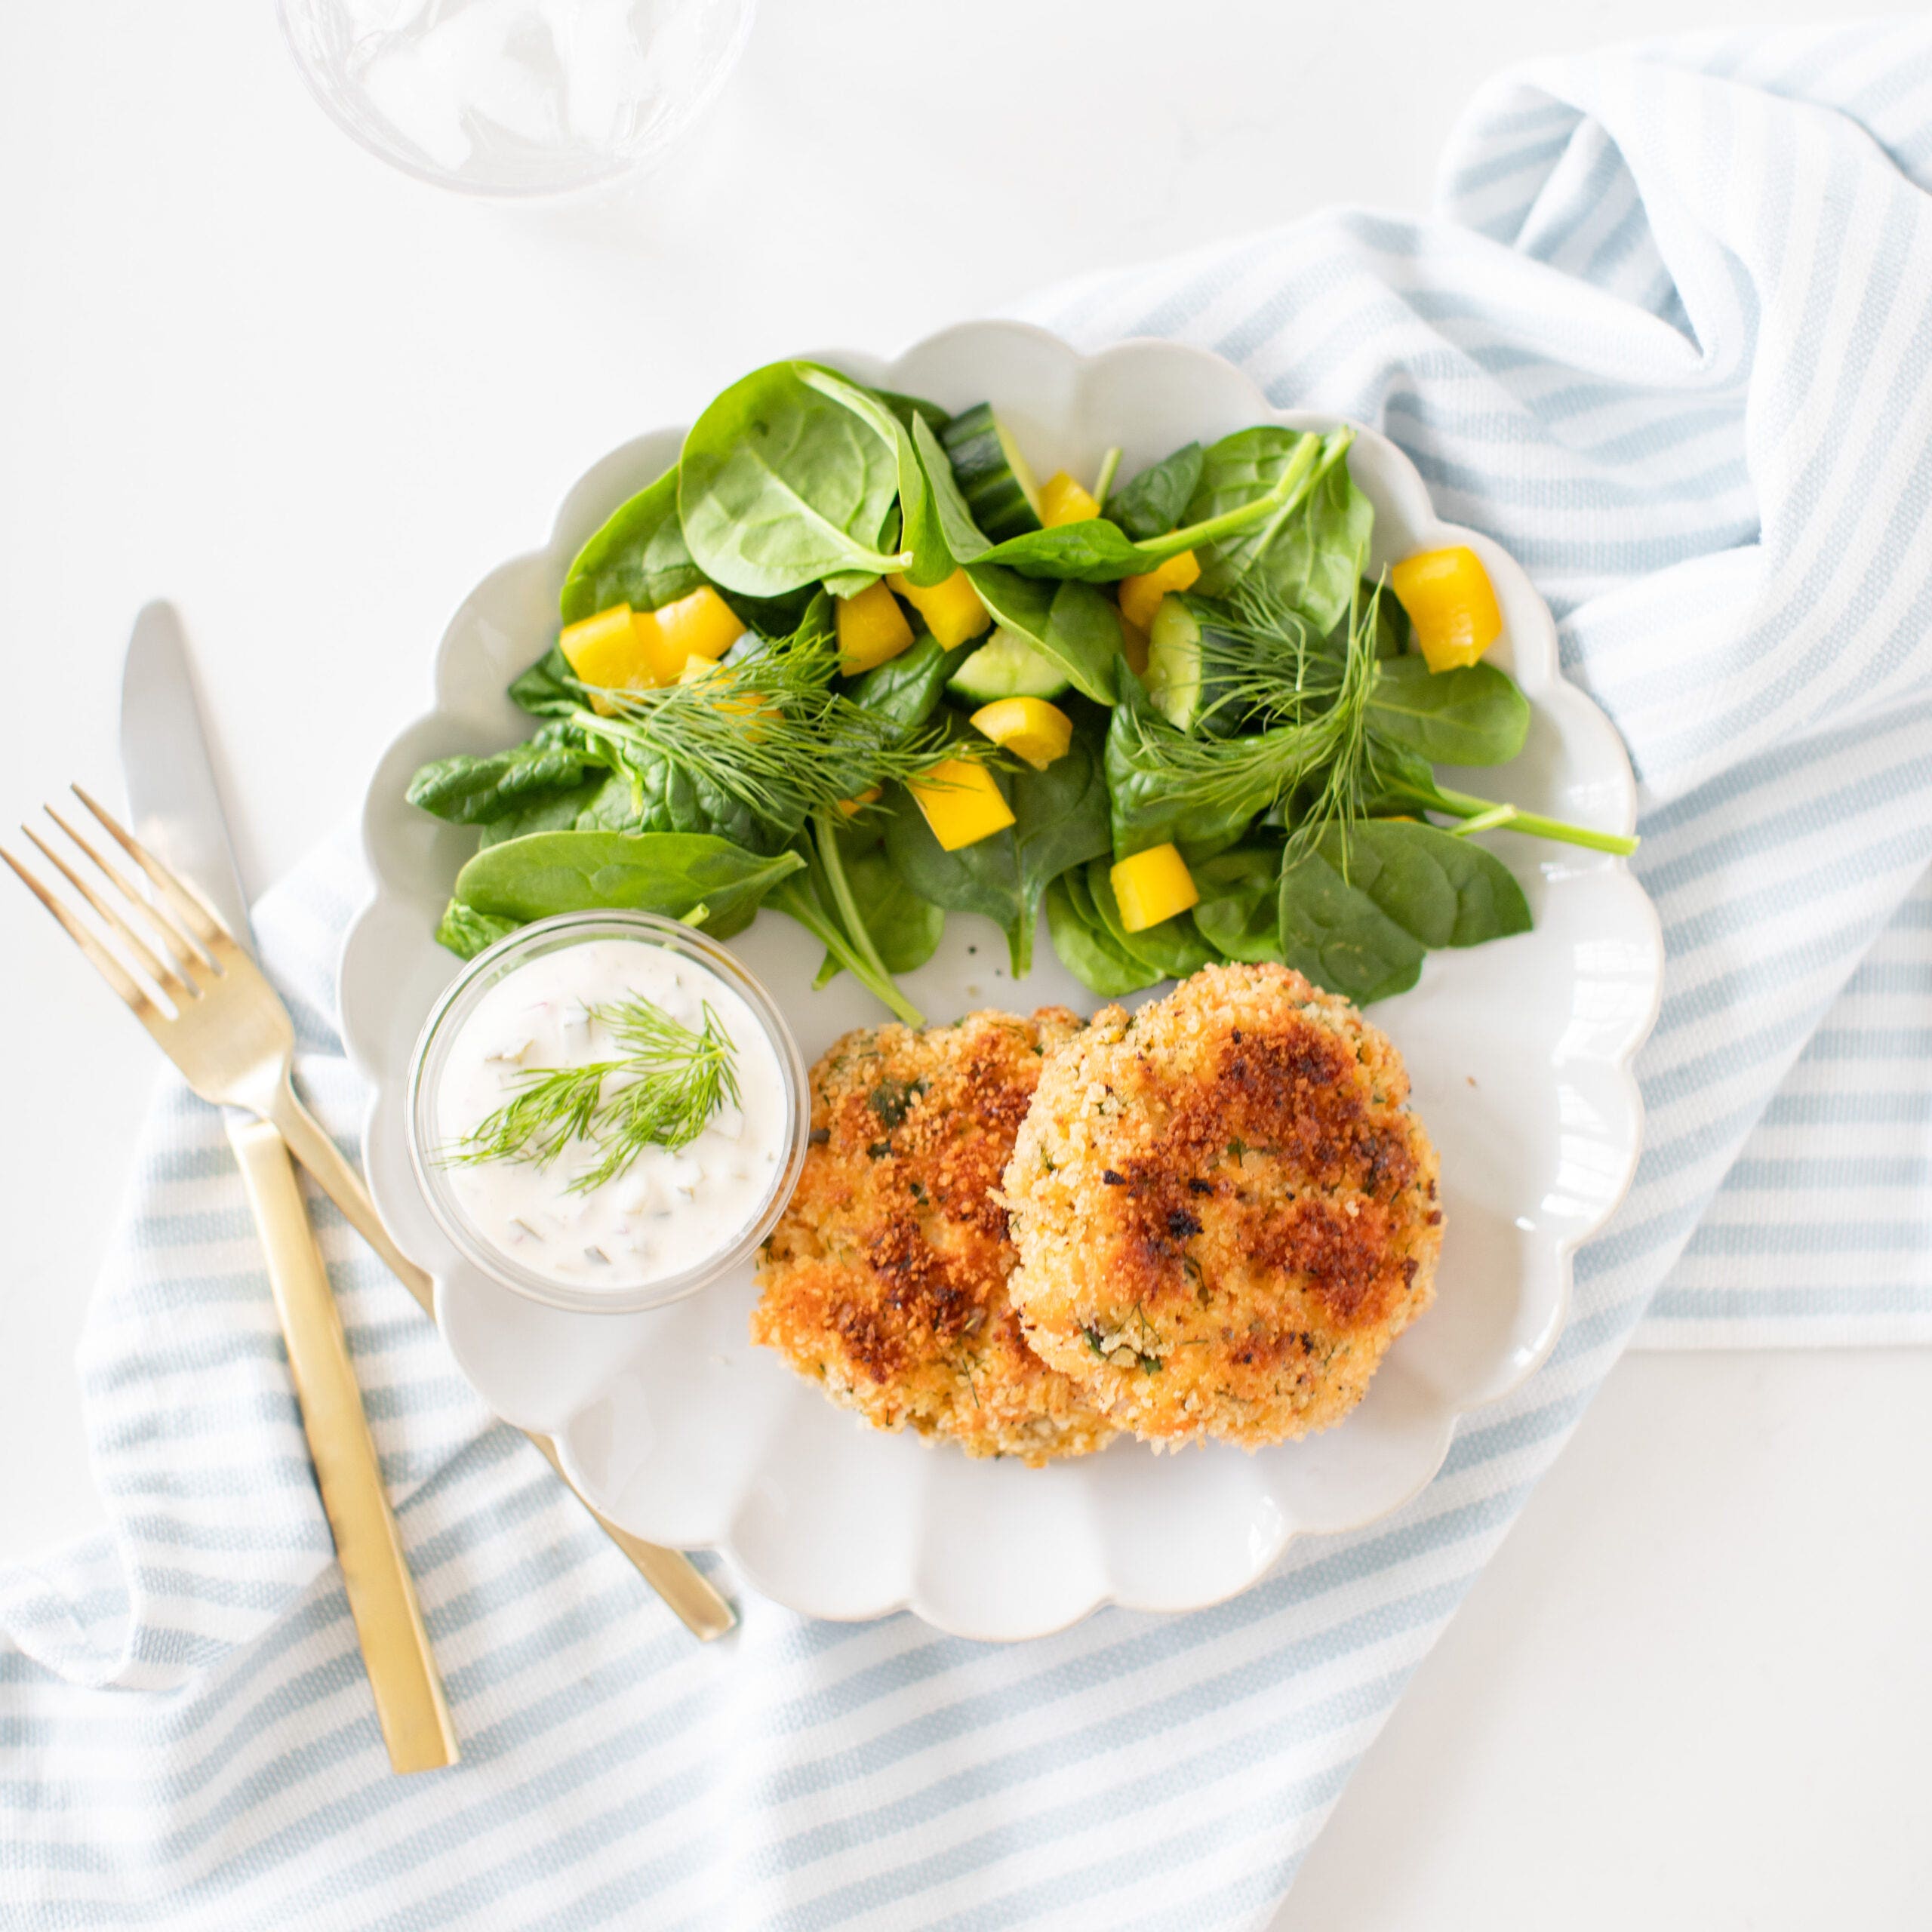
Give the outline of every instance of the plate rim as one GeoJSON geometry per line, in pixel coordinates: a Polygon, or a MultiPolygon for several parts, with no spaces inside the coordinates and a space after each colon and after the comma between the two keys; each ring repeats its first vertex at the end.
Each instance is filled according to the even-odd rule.
{"type": "MultiPolygon", "coordinates": [[[[792,1602],[726,1534],[688,1546],[726,1555],[749,1587],[803,1614],[829,1621],[865,1623],[908,1611],[938,1631],[978,1641],[1008,1641],[1057,1634],[1109,1605],[1152,1614],[1174,1614],[1226,1602],[1261,1582],[1300,1538],[1342,1534],[1389,1518],[1413,1501],[1439,1475],[1462,1418],[1506,1400],[1541,1370],[1567,1330],[1572,1309],[1576,1254],[1602,1231],[1628,1197],[1645,1142],[1644,1106],[1634,1064],[1661,1011],[1665,959],[1660,916],[1626,858],[1611,855],[1604,869],[1643,924],[1649,986],[1643,1012],[1616,1049],[1591,1057],[1614,1075],[1631,1125],[1621,1171],[1585,1226],[1549,1240],[1556,1267],[1556,1303],[1546,1331],[1509,1377],[1466,1402],[1444,1396],[1426,1466],[1401,1494],[1358,1515],[1311,1527],[1281,1524],[1234,1586],[1180,1604],[1148,1601],[1131,1590],[1106,1586],[1068,1614],[1020,1630],[979,1629],[924,1596],[915,1570],[910,1589],[865,1607],[833,1609],[792,1602]]],[[[914,358],[943,349],[954,337],[1007,334],[1084,368],[1117,356],[1155,353],[1203,364],[1220,383],[1235,377],[1247,392],[1257,420],[1323,429],[1346,423],[1377,446],[1431,535],[1475,548],[1489,568],[1513,579],[1537,617],[1533,636],[1510,635],[1519,673],[1526,648],[1535,652],[1543,700],[1553,694],[1590,724],[1611,753],[1618,790],[1617,830],[1632,832],[1637,821],[1638,785],[1621,734],[1593,697],[1564,675],[1554,616],[1526,571],[1494,538],[1438,516],[1426,482],[1409,454],[1383,431],[1331,411],[1278,408],[1247,372],[1211,350],[1153,336],[1127,336],[1088,352],[1037,325],[1001,318],[958,321],[919,340],[893,358],[846,349],[811,351],[811,357],[878,383],[914,358]]],[[[374,1181],[369,1158],[375,1121],[391,1102],[395,1074],[371,1049],[356,1015],[360,988],[352,962],[359,934],[391,900],[390,882],[377,854],[377,820],[393,804],[377,793],[379,779],[401,745],[453,709],[445,687],[466,611],[480,592],[500,575],[540,566],[552,558],[586,506],[608,497],[608,477],[635,466],[641,448],[683,436],[681,426],[666,424],[630,437],[590,463],[562,494],[544,543],[493,565],[457,604],[430,659],[430,707],[411,716],[390,738],[376,760],[358,817],[358,835],[371,889],[346,928],[337,957],[336,1017],[349,1062],[370,1089],[361,1121],[365,1177],[374,1181]]],[[[588,1499],[592,1489],[566,1431],[552,1438],[568,1479],[588,1499]]],[[[449,1348],[457,1371],[475,1388],[454,1346],[449,1348]]],[[[445,1278],[436,1274],[439,1327],[445,1278]]]]}

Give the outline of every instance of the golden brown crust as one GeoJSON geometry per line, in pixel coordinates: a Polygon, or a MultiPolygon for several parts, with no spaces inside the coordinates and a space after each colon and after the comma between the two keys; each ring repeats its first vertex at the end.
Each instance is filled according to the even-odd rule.
{"type": "Polygon", "coordinates": [[[1084,1384],[1115,1420],[1159,1443],[1208,1435],[1254,1447],[1328,1427],[1358,1402],[1389,1343],[1430,1301],[1441,1231],[1435,1153],[1407,1106],[1408,1079],[1393,1046],[1349,1005],[1278,964],[1206,968],[1131,1018],[1115,1006],[1051,1052],[1004,1181],[1020,1262],[1009,1288],[1035,1352],[1084,1384]]]}
{"type": "Polygon", "coordinates": [[[998,1189],[1050,1046],[1078,1032],[1082,1023],[1066,1009],[1044,1008],[1030,1020],[988,1011],[921,1032],[894,1025],[845,1035],[812,1070],[812,1140],[800,1183],[760,1262],[761,1298],[751,1318],[752,1340],[779,1350],[795,1369],[882,1429],[906,1428],[956,1441],[971,1455],[1015,1455],[1032,1463],[1103,1447],[1115,1432],[1075,1385],[1040,1361],[1027,1346],[1005,1288],[1016,1258],[998,1189]]]}

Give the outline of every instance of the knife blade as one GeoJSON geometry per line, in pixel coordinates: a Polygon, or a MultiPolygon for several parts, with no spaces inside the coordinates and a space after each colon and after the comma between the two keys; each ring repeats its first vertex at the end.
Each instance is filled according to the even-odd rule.
{"type": "Polygon", "coordinates": [[[195,695],[181,620],[172,605],[155,601],[143,608],[135,621],[125,663],[120,719],[120,748],[125,787],[136,835],[198,888],[238,942],[254,951],[247,897],[235,858],[195,695]]]}

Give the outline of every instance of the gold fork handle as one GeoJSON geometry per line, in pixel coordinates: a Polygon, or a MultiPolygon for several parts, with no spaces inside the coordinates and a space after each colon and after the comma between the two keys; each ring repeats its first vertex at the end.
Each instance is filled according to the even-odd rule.
{"type": "MultiPolygon", "coordinates": [[[[374,1248],[433,1320],[435,1317],[432,1277],[401,1253],[391,1239],[356,1171],[285,1081],[278,1097],[275,1124],[291,1150],[351,1223],[374,1248]]],[[[702,1641],[709,1641],[734,1629],[737,1618],[730,1603],[682,1554],[640,1540],[604,1517],[571,1482],[550,1439],[533,1432],[524,1432],[605,1532],[680,1620],[702,1641]]]]}
{"type": "Polygon", "coordinates": [[[228,1129],[266,1254],[269,1277],[325,1514],[331,1525],[385,1744],[394,1770],[404,1773],[452,1765],[460,1756],[454,1730],[395,1521],[390,1509],[340,1318],[283,1139],[272,1124],[231,1111],[228,1129]]]}

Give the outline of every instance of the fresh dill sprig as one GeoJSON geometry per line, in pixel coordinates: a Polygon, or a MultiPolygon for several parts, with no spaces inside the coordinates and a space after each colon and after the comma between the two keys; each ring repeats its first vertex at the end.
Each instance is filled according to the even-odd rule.
{"type": "Polygon", "coordinates": [[[872,786],[916,777],[944,758],[990,756],[994,747],[949,744],[937,729],[909,734],[890,715],[856,703],[837,687],[839,652],[830,620],[815,610],[790,636],[762,641],[734,663],[712,664],[676,685],[637,691],[583,688],[609,708],[609,716],[583,708],[577,719],[587,735],[623,755],[626,749],[647,751],[776,822],[826,810],[872,786]]]}
{"type": "MultiPolygon", "coordinates": [[[[1413,810],[1457,817],[1458,835],[1503,826],[1526,834],[1617,854],[1634,851],[1635,839],[1574,825],[1441,787],[1423,770],[1420,786],[1403,768],[1404,755],[1378,746],[1367,726],[1377,674],[1381,598],[1388,593],[1386,577],[1377,583],[1364,605],[1358,571],[1343,648],[1318,636],[1301,615],[1255,574],[1243,579],[1226,599],[1225,618],[1201,631],[1202,687],[1214,694],[1204,717],[1226,711],[1238,719],[1276,727],[1318,721],[1333,751],[1315,755],[1320,788],[1301,795],[1287,847],[1290,861],[1300,857],[1331,826],[1337,830],[1343,876],[1347,876],[1349,833],[1368,816],[1371,798],[1401,800],[1413,810]]],[[[1269,803],[1316,780],[1312,776],[1270,793],[1269,803]]],[[[1289,769],[1293,746],[1284,742],[1278,754],[1284,771],[1289,769]]]]}
{"type": "Polygon", "coordinates": [[[1290,857],[1300,857],[1331,826],[1341,836],[1345,878],[1349,830],[1366,816],[1364,800],[1371,773],[1367,721],[1376,672],[1375,641],[1383,586],[1379,583],[1364,607],[1358,576],[1352,600],[1347,645],[1340,686],[1327,716],[1334,728],[1334,749],[1323,776],[1321,786],[1290,835],[1290,857]]]}
{"type": "Polygon", "coordinates": [[[721,1106],[740,1104],[735,1049],[708,1001],[703,1004],[701,1028],[687,1027],[646,998],[634,998],[588,1009],[589,1016],[626,1051],[623,1056],[571,1068],[529,1068],[515,1076],[519,1091],[441,1157],[451,1165],[515,1159],[547,1167],[574,1141],[588,1142],[601,1156],[596,1164],[571,1181],[569,1192],[587,1192],[623,1174],[649,1146],[675,1152],[695,1140],[721,1106]]]}
{"type": "Polygon", "coordinates": [[[1311,626],[1272,586],[1251,574],[1238,583],[1227,601],[1228,621],[1203,633],[1203,679],[1241,712],[1274,722],[1297,721],[1332,699],[1337,688],[1337,663],[1311,626]]]}
{"type": "Polygon", "coordinates": [[[1215,815],[1260,815],[1314,785],[1313,798],[1300,810],[1289,838],[1291,857],[1300,855],[1332,824],[1345,829],[1361,817],[1367,777],[1367,712],[1374,677],[1378,590],[1364,605],[1358,590],[1339,658],[1275,594],[1259,589],[1236,595],[1227,632],[1234,644],[1220,643],[1204,626],[1201,676],[1214,712],[1226,708],[1239,718],[1263,720],[1263,730],[1226,737],[1183,733],[1142,712],[1132,715],[1133,765],[1152,789],[1215,815]]]}

